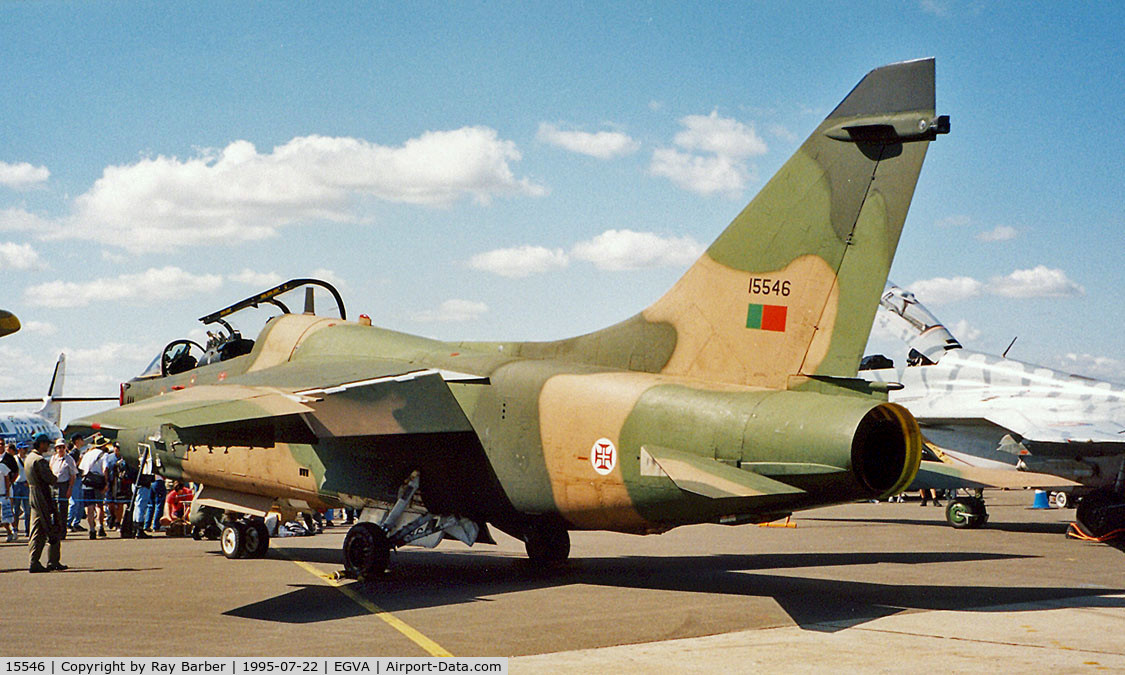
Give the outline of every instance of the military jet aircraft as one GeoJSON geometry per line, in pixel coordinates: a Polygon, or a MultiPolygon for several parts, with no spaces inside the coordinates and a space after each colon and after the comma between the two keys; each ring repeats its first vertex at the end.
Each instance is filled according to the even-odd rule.
{"type": "Polygon", "coordinates": [[[6,310],[0,309],[0,338],[14,333],[20,330],[21,326],[19,319],[12,313],[6,310]]]}
{"type": "Polygon", "coordinates": [[[127,457],[152,456],[163,475],[202,483],[196,503],[224,510],[221,547],[227,557],[263,556],[269,542],[262,518],[271,507],[364,507],[364,519],[346,534],[342,553],[347,574],[363,578],[385,571],[391,550],[408,543],[432,546],[444,538],[489,543],[489,524],[524,541],[531,560],[554,564],[569,557],[569,530],[593,529],[656,534],[687,523],[763,523],[800,510],[897,493],[911,482],[919,466],[922,444],[917,424],[903,407],[886,401],[886,386],[857,379],[857,369],[929,142],[948,130],[948,117],[934,115],[934,60],[924,59],[880,67],[865,76],[667,294],[634,317],[590,334],[551,342],[443,342],[347,320],[340,295],[324,282],[297,279],[201,318],[219,331],[207,345],[176,339],[147,372],[123,386],[123,406],[72,423],[116,437],[127,457]],[[281,295],[301,288],[331,292],[339,317],[292,312],[281,295]],[[232,314],[255,307],[278,309],[255,340],[246,339],[229,324],[232,314]]]}
{"type": "MultiPolygon", "coordinates": [[[[897,368],[886,357],[867,357],[861,374],[875,382],[900,383],[902,388],[891,393],[890,399],[908,408],[918,420],[927,439],[941,447],[955,450],[962,461],[979,467],[1007,465],[1020,470],[1061,477],[1082,485],[1069,492],[1077,496],[1099,489],[1120,496],[1125,482],[1125,387],[1011,359],[965,349],[946,327],[910,292],[888,283],[882,298],[877,320],[907,344],[911,351],[905,363],[897,368]]],[[[1091,520],[1090,505],[1078,513],[1078,521],[1091,520]]],[[[1063,490],[1055,500],[1064,504],[1069,491],[1063,490]]]]}

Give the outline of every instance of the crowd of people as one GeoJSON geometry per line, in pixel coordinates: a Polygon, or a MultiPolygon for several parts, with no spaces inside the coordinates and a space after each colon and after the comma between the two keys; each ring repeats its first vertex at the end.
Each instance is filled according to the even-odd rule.
{"type": "MultiPolygon", "coordinates": [[[[146,539],[154,532],[164,531],[170,536],[187,536],[193,533],[189,512],[194,496],[193,488],[178,481],[167,484],[152,464],[152,456],[141,456],[139,467],[130,466],[125,460],[118,445],[97,433],[89,439],[79,434],[53,441],[46,434],[39,434],[31,445],[8,443],[0,455],[0,525],[9,543],[18,541],[21,530],[28,540],[30,573],[67,570],[61,561],[61,542],[69,534],[86,533],[91,540],[107,537],[109,531],[118,530],[122,537],[146,539]],[[49,556],[45,566],[40,559],[45,547],[49,556]]],[[[303,513],[304,522],[279,523],[274,519],[271,535],[283,536],[315,533],[332,526],[332,511],[303,513]]],[[[355,510],[345,509],[345,524],[351,524],[359,516],[355,510]]]]}
{"type": "Polygon", "coordinates": [[[184,532],[193,493],[191,488],[175,481],[168,491],[164,480],[150,466],[139,472],[125,461],[118,445],[99,435],[89,439],[79,434],[53,441],[42,433],[31,445],[8,443],[0,456],[0,526],[8,543],[19,541],[21,531],[28,540],[30,561],[29,571],[33,573],[68,569],[60,560],[60,543],[69,534],[86,532],[90,540],[107,537],[107,531],[119,530],[123,537],[149,538],[150,534],[171,527],[184,532]],[[39,559],[45,546],[48,552],[48,563],[44,566],[39,559]]]}

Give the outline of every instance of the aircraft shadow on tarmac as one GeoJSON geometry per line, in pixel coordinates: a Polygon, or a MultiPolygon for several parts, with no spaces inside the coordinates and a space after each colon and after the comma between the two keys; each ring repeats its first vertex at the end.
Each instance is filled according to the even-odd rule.
{"type": "MultiPolygon", "coordinates": [[[[996,522],[990,519],[981,529],[1018,533],[1037,533],[1065,535],[1069,526],[1069,522],[996,522]]],[[[874,523],[931,526],[946,528],[952,528],[945,520],[933,520],[890,518],[837,518],[816,516],[818,517],[804,517],[803,520],[808,520],[825,522],[874,523]]]]}
{"type": "MultiPolygon", "coordinates": [[[[489,596],[571,585],[587,585],[764,598],[773,598],[796,624],[806,629],[831,632],[908,610],[990,611],[989,607],[1069,599],[1085,607],[1097,602],[1114,607],[1125,607],[1125,600],[1106,596],[1124,593],[1124,589],[877,583],[776,574],[769,571],[887,563],[914,565],[1019,559],[1033,556],[972,552],[883,552],[708,555],[672,557],[573,558],[567,565],[549,570],[536,569],[524,558],[469,553],[399,552],[392,558],[392,571],[376,582],[351,582],[350,588],[388,612],[488,601],[489,596]]],[[[286,594],[224,612],[229,616],[286,623],[313,623],[366,614],[365,610],[328,585],[302,583],[286,594]]],[[[296,560],[339,564],[339,553],[334,549],[303,548],[286,550],[285,557],[296,560]]]]}

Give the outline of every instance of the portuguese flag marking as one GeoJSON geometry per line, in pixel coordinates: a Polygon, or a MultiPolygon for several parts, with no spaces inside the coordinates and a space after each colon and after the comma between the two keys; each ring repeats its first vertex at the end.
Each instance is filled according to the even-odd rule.
{"type": "Polygon", "coordinates": [[[787,306],[750,304],[748,308],[746,327],[752,329],[756,329],[780,332],[784,332],[786,326],[787,306]]]}

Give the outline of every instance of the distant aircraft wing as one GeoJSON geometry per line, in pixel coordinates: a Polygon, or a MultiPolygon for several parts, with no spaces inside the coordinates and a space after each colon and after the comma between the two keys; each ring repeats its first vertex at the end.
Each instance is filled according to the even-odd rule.
{"type": "Polygon", "coordinates": [[[1081,484],[1057,476],[1017,470],[1013,467],[1009,469],[986,468],[964,465],[952,465],[941,462],[923,460],[915,479],[907,490],[934,489],[942,490],[963,489],[1055,489],[1076,487],[1081,484]]]}
{"type": "Polygon", "coordinates": [[[950,416],[916,416],[923,428],[950,426],[993,426],[1033,443],[1121,443],[1125,448],[1125,424],[1110,419],[1080,418],[1045,421],[1033,420],[1019,410],[996,410],[981,416],[962,417],[950,416]]]}
{"type": "Polygon", "coordinates": [[[12,334],[20,330],[21,326],[19,319],[13,314],[6,310],[0,310],[0,337],[12,334]]]}
{"type": "Polygon", "coordinates": [[[657,446],[643,446],[641,453],[641,475],[666,475],[682,490],[714,499],[757,497],[769,495],[802,493],[800,489],[753,472],[744,470],[704,457],[657,446]]]}

